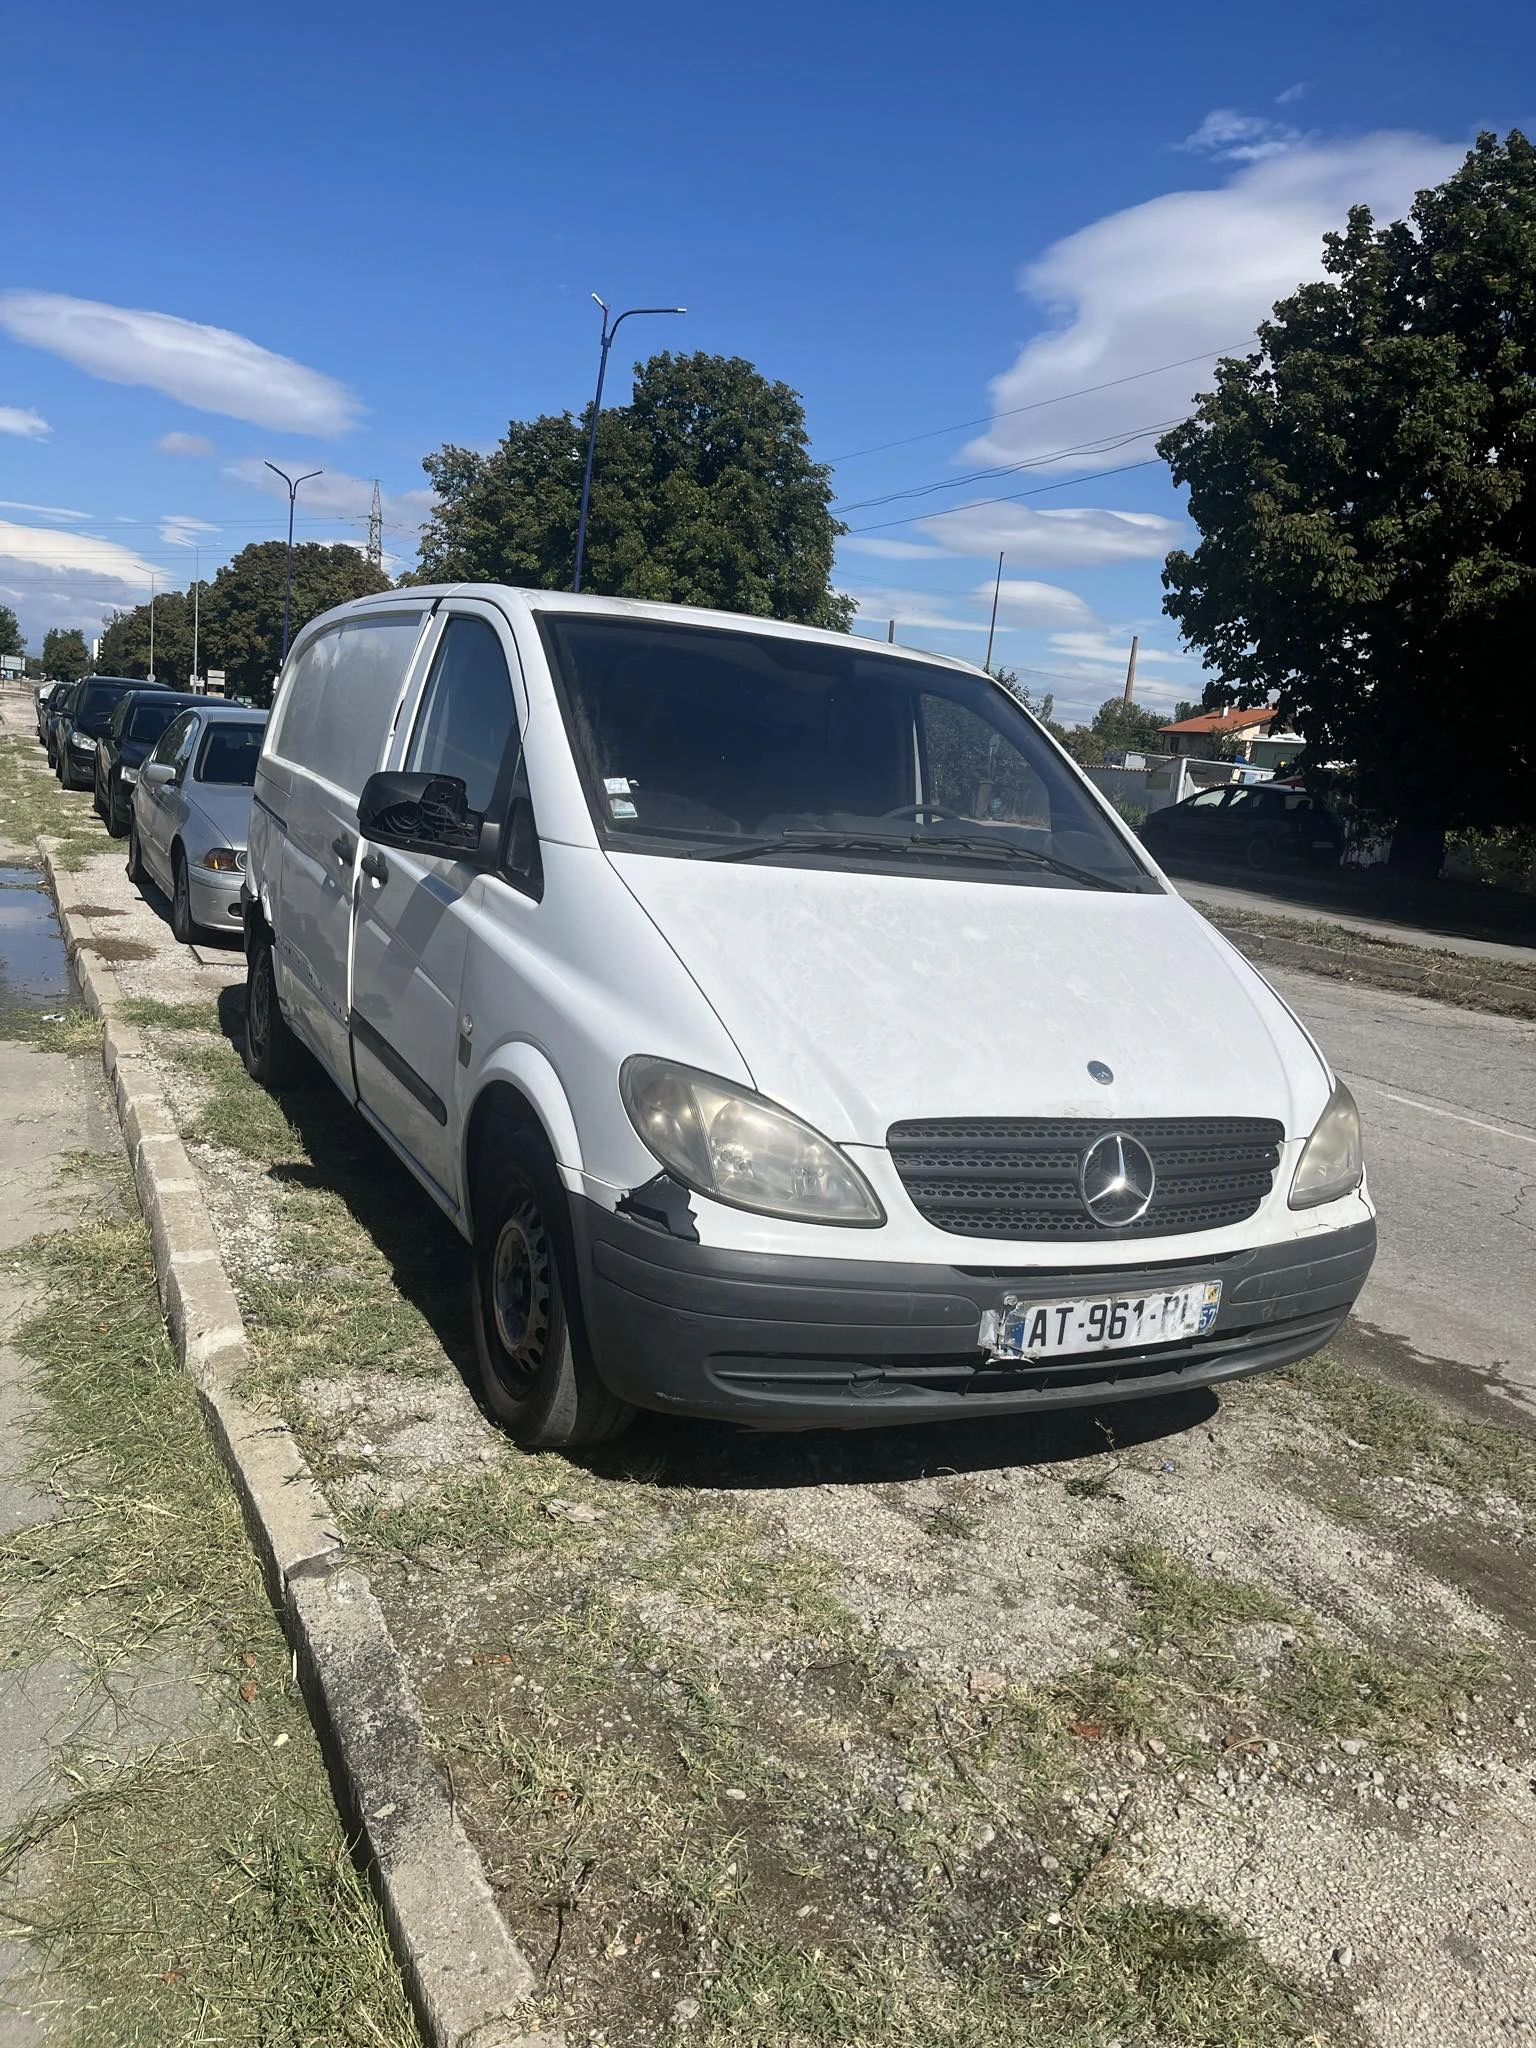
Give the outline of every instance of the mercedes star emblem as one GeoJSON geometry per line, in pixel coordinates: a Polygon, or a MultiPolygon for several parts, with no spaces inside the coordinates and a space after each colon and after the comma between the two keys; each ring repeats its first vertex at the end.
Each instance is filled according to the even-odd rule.
{"type": "Polygon", "coordinates": [[[1106,1228],[1125,1227],[1142,1219],[1151,1204],[1156,1184],[1155,1168],[1148,1152],[1139,1141],[1124,1132],[1114,1131],[1101,1136],[1085,1149],[1079,1162],[1078,1183],[1083,1205],[1094,1221],[1106,1228]]]}

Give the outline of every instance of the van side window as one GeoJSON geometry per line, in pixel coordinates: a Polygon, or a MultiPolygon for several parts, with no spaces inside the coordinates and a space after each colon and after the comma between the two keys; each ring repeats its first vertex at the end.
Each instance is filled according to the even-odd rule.
{"type": "Polygon", "coordinates": [[[417,611],[348,620],[318,638],[305,650],[284,688],[273,752],[353,795],[380,763],[404,678],[420,634],[421,612],[417,611]]]}
{"type": "Polygon", "coordinates": [[[471,616],[453,616],[447,622],[426,689],[405,765],[407,772],[436,773],[460,778],[466,784],[468,809],[484,814],[491,809],[511,743],[517,738],[515,702],[507,664],[495,631],[484,621],[471,616]]]}

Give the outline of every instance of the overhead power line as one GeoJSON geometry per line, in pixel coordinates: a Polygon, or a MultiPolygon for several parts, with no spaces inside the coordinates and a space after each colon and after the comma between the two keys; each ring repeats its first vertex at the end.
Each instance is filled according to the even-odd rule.
{"type": "Polygon", "coordinates": [[[1192,364],[1239,352],[1248,346],[1252,336],[1242,342],[1207,351],[1173,362],[1151,367],[1094,385],[1060,393],[1023,405],[878,444],[827,459],[829,466],[978,426],[1009,418],[1141,380],[1192,364]]]}
{"type": "Polygon", "coordinates": [[[1088,473],[1083,476],[1061,479],[1052,484],[1038,486],[1026,491],[993,497],[928,513],[918,513],[848,529],[851,534],[885,530],[892,527],[912,524],[924,519],[937,520],[996,505],[1010,503],[1072,486],[1097,483],[1101,478],[1160,464],[1160,458],[1152,457],[1133,463],[1088,473]]]}
{"type": "Polygon", "coordinates": [[[1079,455],[1110,452],[1178,424],[1185,416],[1178,416],[1135,430],[1045,452],[1013,463],[992,466],[949,479],[933,482],[838,506],[839,513],[870,509],[904,499],[932,494],[1043,466],[1079,455]]]}

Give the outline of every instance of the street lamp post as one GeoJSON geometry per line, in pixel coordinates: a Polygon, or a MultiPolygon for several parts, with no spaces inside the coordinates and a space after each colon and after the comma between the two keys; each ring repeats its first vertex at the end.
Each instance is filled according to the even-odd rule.
{"type": "Polygon", "coordinates": [[[686,313],[686,307],[638,307],[627,309],[611,320],[605,303],[594,292],[591,297],[601,310],[603,318],[599,371],[589,431],[581,496],[573,582],[573,593],[581,590],[597,429],[609,352],[618,328],[626,318],[636,316],[686,313]]]}
{"type": "Polygon", "coordinates": [[[291,611],[291,583],[294,517],[294,512],[297,489],[302,483],[322,474],[323,470],[305,473],[296,478],[291,478],[276,465],[266,460],[265,465],[281,478],[287,487],[289,498],[289,514],[286,561],[284,610],[281,660],[285,662],[289,644],[291,611]]]}

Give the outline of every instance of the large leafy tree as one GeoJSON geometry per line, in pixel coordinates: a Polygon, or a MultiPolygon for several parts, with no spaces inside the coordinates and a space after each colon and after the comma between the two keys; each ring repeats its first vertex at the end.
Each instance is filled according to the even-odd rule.
{"type": "Polygon", "coordinates": [[[43,671],[51,678],[67,681],[77,681],[91,672],[92,664],[88,646],[82,631],[77,628],[68,629],[54,628],[45,633],[42,651],[43,671]]]}
{"type": "MultiPolygon", "coordinates": [[[[842,529],[832,516],[830,472],[810,459],[803,406],[797,394],[740,358],[662,353],[638,366],[632,402],[603,412],[599,424],[583,587],[596,593],[665,600],[846,629],[854,607],[830,587],[834,545],[842,529]]],[[[424,580],[496,580],[548,588],[570,588],[589,412],[579,420],[567,413],[511,424],[502,442],[488,456],[449,444],[423,460],[439,504],[422,537],[419,576],[424,580]]]]}
{"type": "Polygon", "coordinates": [[[0,605],[0,655],[20,655],[24,653],[25,644],[15,611],[7,605],[0,605]]]}
{"type": "Polygon", "coordinates": [[[1408,219],[1379,230],[1363,206],[1325,244],[1325,277],[1278,304],[1251,357],[1219,363],[1215,390],[1158,446],[1189,495],[1200,545],[1167,558],[1165,607],[1224,680],[1223,700],[1251,704],[1275,696],[1280,717],[1307,738],[1307,764],[1352,763],[1361,808],[1394,831],[1394,862],[1419,872],[1437,870],[1447,828],[1509,825],[1532,819],[1536,769],[1529,704],[1536,636],[1536,147],[1515,131],[1503,142],[1487,133],[1445,184],[1419,194],[1408,219]]]}
{"type": "MultiPolygon", "coordinates": [[[[228,692],[267,705],[281,665],[286,547],[281,540],[248,544],[203,589],[201,660],[204,666],[226,671],[228,692]]],[[[362,596],[391,588],[390,580],[354,547],[311,542],[294,545],[291,635],[323,611],[362,596]]]]}
{"type": "MultiPolygon", "coordinates": [[[[153,659],[156,678],[178,688],[187,688],[193,672],[193,607],[190,597],[174,590],[158,594],[154,603],[153,659]]],[[[150,607],[147,603],[112,615],[103,631],[97,665],[100,673],[143,679],[150,674],[150,607]]],[[[207,656],[206,632],[200,636],[199,661],[207,656]]]]}

